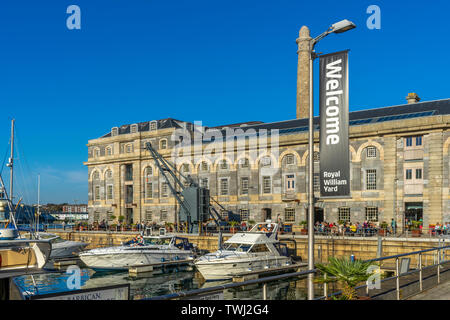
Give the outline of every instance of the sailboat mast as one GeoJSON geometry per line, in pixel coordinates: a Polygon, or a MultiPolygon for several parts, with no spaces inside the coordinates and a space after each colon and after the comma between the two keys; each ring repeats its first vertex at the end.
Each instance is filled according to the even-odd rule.
{"type": "MultiPolygon", "coordinates": [[[[15,121],[16,120],[12,119],[11,126],[11,153],[8,165],[10,168],[10,190],[9,195],[13,210],[14,210],[13,197],[13,172],[14,152],[14,125],[15,121]]],[[[11,214],[10,216],[10,222],[11,220],[11,214]]]]}
{"type": "Polygon", "coordinates": [[[37,214],[37,221],[36,232],[39,232],[39,224],[40,208],[40,175],[38,175],[38,197],[37,214]]]}

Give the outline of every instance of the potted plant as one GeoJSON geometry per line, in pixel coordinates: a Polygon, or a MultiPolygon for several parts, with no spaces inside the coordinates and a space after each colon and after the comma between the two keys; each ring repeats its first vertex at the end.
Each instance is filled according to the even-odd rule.
{"type": "Polygon", "coordinates": [[[240,224],[236,221],[230,221],[229,223],[231,227],[230,229],[231,233],[236,233],[236,225],[240,224]]]}
{"type": "Polygon", "coordinates": [[[329,257],[329,261],[328,264],[317,264],[316,266],[326,278],[319,278],[315,281],[322,283],[338,282],[343,284],[342,295],[337,299],[348,300],[357,300],[358,298],[355,288],[359,283],[367,281],[371,277],[373,273],[368,273],[367,271],[371,263],[360,260],[355,260],[353,261],[342,258],[329,257]]]}
{"type": "Polygon", "coordinates": [[[379,235],[381,236],[385,236],[387,232],[388,225],[386,221],[384,221],[380,224],[379,235]]]}
{"type": "Polygon", "coordinates": [[[302,235],[306,235],[308,230],[307,229],[307,222],[308,221],[304,220],[300,222],[300,226],[302,227],[301,232],[302,235]]]}
{"type": "Polygon", "coordinates": [[[118,219],[120,226],[121,224],[121,231],[124,231],[124,227],[123,222],[125,218],[125,217],[121,215],[121,217],[120,215],[118,219]]]}
{"type": "Polygon", "coordinates": [[[411,228],[410,228],[413,237],[420,237],[421,235],[421,226],[423,224],[419,221],[412,221],[411,228]]]}

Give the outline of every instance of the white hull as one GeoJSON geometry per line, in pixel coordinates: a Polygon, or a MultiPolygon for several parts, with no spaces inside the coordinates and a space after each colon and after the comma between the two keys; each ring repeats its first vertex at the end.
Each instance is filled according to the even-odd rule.
{"type": "Polygon", "coordinates": [[[64,258],[76,256],[79,253],[87,246],[87,244],[82,242],[68,241],[64,241],[66,242],[56,243],[52,244],[52,249],[51,253],[50,258],[54,259],[55,258],[64,258]]]}
{"type": "Polygon", "coordinates": [[[0,240],[0,253],[2,262],[0,266],[0,271],[22,270],[26,270],[34,268],[43,268],[47,262],[51,254],[51,243],[47,241],[37,240],[15,239],[17,240],[0,240]]]}
{"type": "Polygon", "coordinates": [[[196,261],[195,265],[198,270],[206,280],[220,280],[231,279],[234,275],[247,272],[263,270],[269,268],[281,267],[291,263],[291,258],[284,256],[268,256],[254,257],[243,255],[242,257],[230,259],[218,259],[207,261],[196,261]]]}
{"type": "Polygon", "coordinates": [[[113,252],[103,251],[105,252],[97,252],[81,253],[79,256],[83,263],[88,267],[93,269],[110,270],[127,270],[130,266],[154,264],[164,261],[177,260],[184,260],[192,257],[192,253],[184,250],[122,250],[115,248],[113,252]]]}

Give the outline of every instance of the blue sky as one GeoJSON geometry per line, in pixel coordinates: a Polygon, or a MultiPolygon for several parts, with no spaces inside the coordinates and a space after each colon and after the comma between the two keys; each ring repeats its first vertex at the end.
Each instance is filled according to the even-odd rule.
{"type": "MultiPolygon", "coordinates": [[[[2,114],[0,128],[0,160],[2,164],[8,148],[10,120],[15,117],[18,149],[16,172],[16,196],[23,196],[26,202],[35,202],[37,198],[37,175],[41,174],[41,202],[87,202],[87,170],[83,163],[87,158],[87,142],[106,133],[114,126],[169,117],[189,121],[201,120],[206,126],[257,120],[267,122],[292,119],[296,117],[296,97],[297,49],[295,41],[302,24],[310,27],[312,36],[318,36],[333,23],[346,18],[354,22],[358,28],[347,33],[330,35],[316,46],[316,51],[326,53],[349,49],[350,111],[355,110],[402,104],[408,92],[417,92],[423,101],[449,98],[450,45],[448,29],[449,4],[448,0],[420,1],[343,1],[317,1],[209,0],[205,1],[119,0],[23,1],[17,0],[0,3],[0,101],[2,114]],[[74,4],[81,8],[81,30],[70,30],[66,27],[67,7],[74,4]],[[369,16],[365,11],[369,5],[378,5],[381,10],[381,30],[369,30],[365,24],[369,16]]],[[[318,66],[316,61],[316,104],[318,100],[318,66]]],[[[2,176],[8,181],[7,169],[3,167],[2,176]]]]}

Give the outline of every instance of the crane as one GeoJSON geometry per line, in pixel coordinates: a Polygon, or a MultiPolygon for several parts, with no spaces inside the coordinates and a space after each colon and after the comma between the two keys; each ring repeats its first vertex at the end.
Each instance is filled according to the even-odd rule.
{"type": "Polygon", "coordinates": [[[187,233],[199,233],[201,223],[208,221],[212,217],[219,230],[219,249],[221,246],[221,227],[224,223],[222,217],[211,203],[211,201],[218,205],[222,210],[227,211],[229,221],[236,221],[240,222],[240,216],[226,209],[218,202],[210,196],[210,192],[208,188],[200,187],[198,183],[189,175],[186,176],[179,172],[174,165],[164,158],[155,150],[150,142],[146,142],[145,147],[151,154],[162,176],[164,177],[171,192],[180,206],[179,219],[180,223],[187,224],[187,233]],[[187,185],[183,184],[177,176],[177,172],[181,177],[187,181],[187,185]],[[168,177],[173,178],[173,185],[168,177]],[[177,192],[177,189],[182,190],[177,192]]]}

